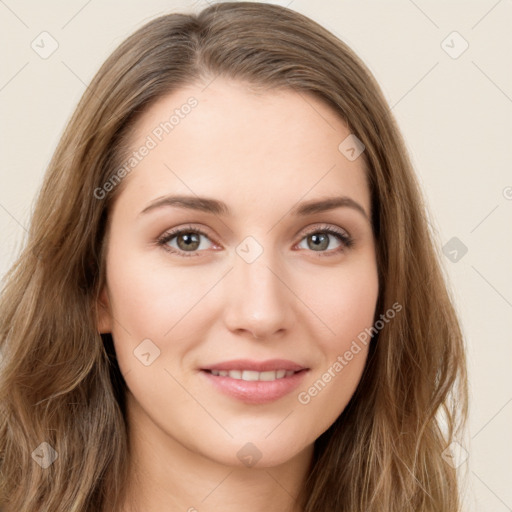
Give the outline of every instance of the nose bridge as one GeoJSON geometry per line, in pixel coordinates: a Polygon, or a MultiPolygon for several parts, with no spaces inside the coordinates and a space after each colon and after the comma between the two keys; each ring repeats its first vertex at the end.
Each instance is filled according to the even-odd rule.
{"type": "Polygon", "coordinates": [[[260,338],[268,337],[278,331],[289,327],[288,322],[290,318],[290,292],[282,281],[283,277],[279,276],[279,266],[274,250],[264,247],[252,237],[247,237],[236,249],[233,272],[230,273],[230,281],[227,292],[226,319],[230,329],[237,330],[241,329],[251,331],[254,336],[260,338]]]}

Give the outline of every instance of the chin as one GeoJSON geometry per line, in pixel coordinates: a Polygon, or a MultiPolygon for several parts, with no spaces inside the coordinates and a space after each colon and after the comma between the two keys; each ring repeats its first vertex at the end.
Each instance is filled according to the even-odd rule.
{"type": "Polygon", "coordinates": [[[220,452],[213,453],[208,457],[219,463],[229,466],[240,468],[254,468],[259,469],[276,467],[284,464],[304,454],[305,447],[299,446],[298,442],[292,438],[287,438],[286,443],[277,437],[273,440],[265,439],[264,434],[259,437],[247,438],[243,441],[233,440],[228,441],[230,446],[220,452]]]}

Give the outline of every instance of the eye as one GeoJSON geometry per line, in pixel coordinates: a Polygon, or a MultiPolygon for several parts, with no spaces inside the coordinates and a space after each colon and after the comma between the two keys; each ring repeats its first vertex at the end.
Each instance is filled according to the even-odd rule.
{"type": "Polygon", "coordinates": [[[341,252],[353,245],[353,240],[345,231],[331,226],[318,226],[308,232],[301,242],[306,241],[306,248],[316,252],[320,252],[319,256],[330,256],[341,252]],[[338,240],[340,244],[339,246],[331,250],[327,250],[331,242],[332,237],[338,240]]]}
{"type": "Polygon", "coordinates": [[[208,235],[203,231],[194,227],[184,227],[166,233],[157,240],[157,244],[170,252],[180,254],[178,255],[186,257],[193,256],[198,256],[198,250],[207,249],[202,242],[201,237],[204,237],[209,240],[208,235]],[[174,242],[171,244],[168,242],[174,242]]]}
{"type": "MultiPolygon", "coordinates": [[[[201,250],[209,249],[207,244],[202,243],[202,237],[211,241],[207,234],[201,229],[191,226],[186,226],[171,231],[164,234],[157,240],[157,244],[166,250],[184,257],[196,256],[200,256],[201,250]]],[[[313,229],[309,230],[300,242],[306,241],[306,248],[314,252],[318,252],[320,256],[331,256],[339,253],[349,248],[353,245],[353,239],[343,230],[328,225],[326,226],[317,226],[313,229]],[[334,237],[341,244],[332,250],[326,250],[334,237]]]]}

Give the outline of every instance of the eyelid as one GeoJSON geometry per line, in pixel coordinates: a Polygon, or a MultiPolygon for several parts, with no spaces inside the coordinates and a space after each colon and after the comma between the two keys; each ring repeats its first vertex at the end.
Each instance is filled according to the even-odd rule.
{"type": "MultiPolygon", "coordinates": [[[[330,231],[334,231],[338,234],[341,234],[351,239],[352,237],[346,229],[331,224],[321,223],[317,223],[310,227],[306,227],[304,233],[303,237],[317,232],[330,231]]],[[[300,230],[298,234],[304,230],[300,230]]]]}

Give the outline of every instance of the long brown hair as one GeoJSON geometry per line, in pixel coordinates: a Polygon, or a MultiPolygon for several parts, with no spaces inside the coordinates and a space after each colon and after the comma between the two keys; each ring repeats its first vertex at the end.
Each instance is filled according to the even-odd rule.
{"type": "Polygon", "coordinates": [[[314,461],[300,499],[304,512],[456,511],[461,508],[456,471],[441,455],[465,425],[467,413],[467,375],[462,334],[442,270],[435,236],[427,220],[427,211],[398,128],[377,83],[366,67],[344,43],[313,21],[289,9],[270,4],[229,2],[215,4],[196,14],[168,14],[152,20],[126,39],[103,64],[81,99],[55,151],[37,199],[25,248],[5,277],[0,306],[0,348],[3,356],[0,380],[0,500],[9,512],[93,512],[120,505],[128,472],[128,427],[125,420],[124,381],[117,366],[111,335],[97,333],[97,300],[105,280],[105,230],[110,210],[124,183],[100,200],[94,193],[119,169],[127,153],[129,136],[140,114],[161,97],[187,85],[223,75],[263,89],[283,88],[315,95],[336,110],[365,146],[364,156],[371,196],[380,290],[375,319],[398,302],[404,309],[372,338],[365,370],[354,396],[334,424],[315,442],[314,461]],[[45,469],[35,460],[59,457],[45,469]],[[443,412],[447,428],[441,428],[439,416],[443,412]]]}

